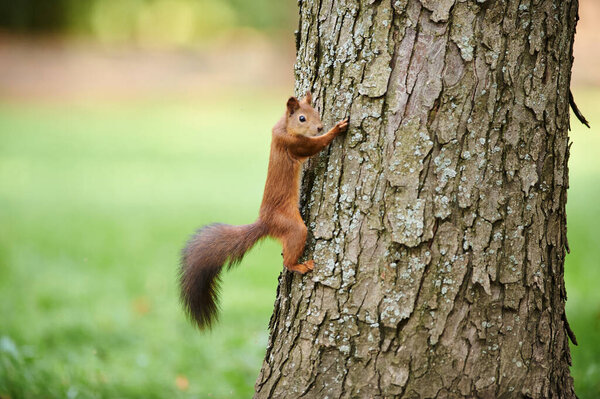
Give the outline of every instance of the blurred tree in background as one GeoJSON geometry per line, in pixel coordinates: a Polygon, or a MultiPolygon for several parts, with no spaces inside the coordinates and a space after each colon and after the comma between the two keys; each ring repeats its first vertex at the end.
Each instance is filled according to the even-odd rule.
{"type": "Polygon", "coordinates": [[[18,2],[7,0],[0,1],[0,25],[3,29],[23,31],[44,31],[56,29],[66,24],[67,16],[67,3],[74,3],[63,0],[58,0],[51,2],[40,0],[23,0],[18,2]]]}
{"type": "Polygon", "coordinates": [[[199,41],[208,40],[236,30],[251,30],[271,32],[283,29],[290,31],[296,24],[296,4],[292,1],[279,1],[257,0],[251,2],[242,0],[51,0],[0,0],[0,30],[23,33],[58,34],[72,34],[91,37],[106,43],[134,42],[142,45],[149,44],[184,45],[199,41]]]}

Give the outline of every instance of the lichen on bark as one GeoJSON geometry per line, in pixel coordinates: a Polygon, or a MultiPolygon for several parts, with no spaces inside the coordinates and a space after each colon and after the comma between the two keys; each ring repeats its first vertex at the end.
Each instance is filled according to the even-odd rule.
{"type": "Polygon", "coordinates": [[[297,95],[311,89],[327,126],[348,115],[352,124],[346,136],[336,139],[327,151],[310,160],[304,172],[300,208],[309,228],[306,256],[315,258],[316,269],[303,277],[286,272],[281,275],[264,364],[256,383],[256,398],[521,397],[574,397],[564,310],[566,298],[563,275],[566,240],[565,202],[568,183],[568,95],[577,2],[553,0],[537,1],[301,0],[296,69],[297,95]]]}

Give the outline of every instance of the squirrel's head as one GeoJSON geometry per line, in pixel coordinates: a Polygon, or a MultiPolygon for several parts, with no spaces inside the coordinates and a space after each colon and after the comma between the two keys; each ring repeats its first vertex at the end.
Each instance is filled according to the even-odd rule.
{"type": "Polygon", "coordinates": [[[306,136],[315,136],[322,131],[323,127],[320,117],[316,109],[312,107],[312,96],[310,92],[307,92],[305,98],[299,101],[296,97],[290,97],[287,102],[287,109],[286,113],[287,119],[287,123],[286,128],[289,133],[306,136]]]}

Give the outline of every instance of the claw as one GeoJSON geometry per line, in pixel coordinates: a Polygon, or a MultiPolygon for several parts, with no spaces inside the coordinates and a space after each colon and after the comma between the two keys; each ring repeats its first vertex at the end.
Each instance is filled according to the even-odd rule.
{"type": "Polygon", "coordinates": [[[343,120],[338,122],[336,125],[340,132],[343,132],[347,130],[349,123],[349,119],[347,118],[343,120]]]}
{"type": "Polygon", "coordinates": [[[295,272],[300,274],[304,274],[314,269],[314,261],[310,260],[304,263],[289,267],[286,266],[290,271],[295,272]]]}

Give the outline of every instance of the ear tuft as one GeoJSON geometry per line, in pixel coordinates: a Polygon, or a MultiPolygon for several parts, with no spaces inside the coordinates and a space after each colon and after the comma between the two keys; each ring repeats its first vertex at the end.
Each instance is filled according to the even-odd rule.
{"type": "Polygon", "coordinates": [[[295,97],[290,97],[287,102],[287,108],[289,115],[292,115],[296,110],[300,108],[300,105],[298,99],[295,97]]]}
{"type": "Polygon", "coordinates": [[[305,95],[304,101],[309,105],[312,105],[312,95],[310,91],[307,91],[305,95]]]}

